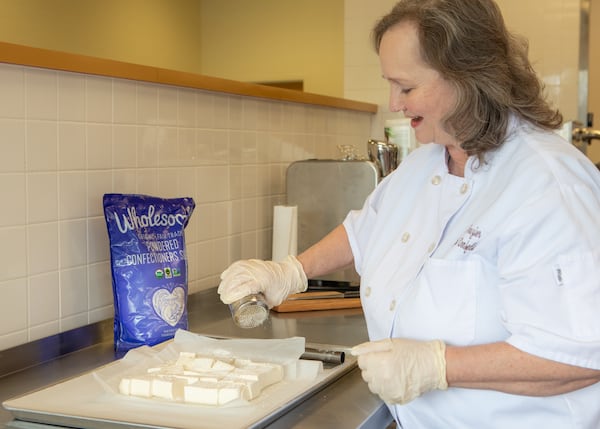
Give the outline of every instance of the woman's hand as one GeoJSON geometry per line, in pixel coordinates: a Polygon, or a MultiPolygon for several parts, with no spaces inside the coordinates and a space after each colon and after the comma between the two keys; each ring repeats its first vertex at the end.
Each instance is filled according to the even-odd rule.
{"type": "Polygon", "coordinates": [[[541,358],[524,352],[504,342],[462,347],[446,347],[442,341],[419,341],[396,338],[364,343],[353,348],[351,353],[358,357],[358,364],[362,371],[362,375],[372,392],[379,395],[385,402],[404,404],[431,390],[455,387],[495,390],[513,394],[531,396],[548,396],[565,393],[587,387],[600,381],[600,371],[561,363],[541,358]]]}
{"type": "Polygon", "coordinates": [[[387,403],[395,403],[404,404],[411,401],[426,392],[437,389],[445,390],[448,386],[446,379],[445,344],[440,340],[428,341],[420,341],[395,338],[363,343],[354,347],[351,352],[353,356],[358,356],[358,365],[362,372],[363,379],[368,383],[369,389],[387,403]]]}
{"type": "Polygon", "coordinates": [[[251,294],[262,293],[265,297],[267,305],[271,308],[280,304],[291,294],[306,291],[308,284],[307,278],[301,264],[296,257],[291,255],[281,262],[265,261],[253,259],[247,260],[241,260],[234,263],[221,274],[221,282],[217,290],[223,303],[229,304],[251,294]]]}

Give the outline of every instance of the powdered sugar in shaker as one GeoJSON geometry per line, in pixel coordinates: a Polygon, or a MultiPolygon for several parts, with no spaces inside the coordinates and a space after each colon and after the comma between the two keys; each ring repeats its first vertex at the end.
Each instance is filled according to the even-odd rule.
{"type": "Polygon", "coordinates": [[[242,328],[254,328],[259,326],[267,320],[269,315],[269,309],[263,294],[259,293],[246,296],[231,304],[229,306],[233,319],[236,325],[242,328]]]}

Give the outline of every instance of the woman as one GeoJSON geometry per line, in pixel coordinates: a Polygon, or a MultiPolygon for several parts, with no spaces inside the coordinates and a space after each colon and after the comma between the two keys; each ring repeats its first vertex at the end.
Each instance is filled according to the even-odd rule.
{"type": "Polygon", "coordinates": [[[494,0],[402,0],[375,26],[374,39],[384,77],[391,84],[390,108],[409,117],[421,146],[375,189],[360,211],[351,212],[339,227],[304,253],[280,263],[253,260],[236,262],[223,273],[219,293],[226,304],[251,292],[264,291],[270,306],[279,304],[289,293],[305,290],[307,280],[353,263],[361,277],[361,299],[371,341],[353,348],[368,387],[388,404],[391,412],[402,428],[599,428],[600,419],[600,174],[589,160],[555,133],[563,118],[543,100],[542,87],[528,61],[525,43],[509,34],[494,0]]]}

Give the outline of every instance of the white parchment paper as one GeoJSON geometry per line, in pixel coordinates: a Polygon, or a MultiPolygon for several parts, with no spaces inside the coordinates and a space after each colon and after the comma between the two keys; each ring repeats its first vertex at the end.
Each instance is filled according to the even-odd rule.
{"type": "MultiPolygon", "coordinates": [[[[209,356],[219,359],[235,358],[248,359],[259,362],[266,362],[279,364],[284,366],[286,379],[296,379],[300,373],[303,378],[315,378],[322,369],[322,364],[316,361],[308,362],[300,362],[299,358],[305,351],[305,339],[301,337],[293,337],[285,339],[216,339],[196,334],[183,330],[178,330],[173,340],[159,347],[142,346],[131,350],[122,358],[119,365],[105,366],[93,372],[93,377],[107,394],[120,395],[118,388],[120,382],[123,377],[138,375],[145,373],[148,369],[174,362],[179,356],[180,352],[192,352],[205,356],[209,356]],[[297,365],[303,366],[299,371],[297,365]]],[[[224,406],[241,406],[250,402],[238,400],[224,406]]]]}

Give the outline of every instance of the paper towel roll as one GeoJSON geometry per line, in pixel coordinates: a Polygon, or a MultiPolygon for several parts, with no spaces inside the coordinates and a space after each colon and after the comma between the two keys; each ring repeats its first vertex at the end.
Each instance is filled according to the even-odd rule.
{"type": "Polygon", "coordinates": [[[283,206],[279,205],[274,207],[273,226],[272,255],[272,260],[276,262],[282,261],[289,255],[297,255],[297,206],[283,206]]]}

